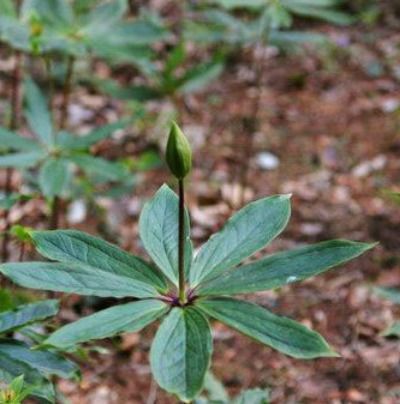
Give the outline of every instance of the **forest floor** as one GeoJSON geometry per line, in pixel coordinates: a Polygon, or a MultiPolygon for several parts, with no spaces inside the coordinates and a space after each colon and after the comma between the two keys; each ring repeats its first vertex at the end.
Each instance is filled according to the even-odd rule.
{"type": "MultiPolygon", "coordinates": [[[[384,190],[400,188],[400,77],[384,62],[397,58],[397,69],[400,65],[399,35],[394,32],[376,32],[374,43],[368,43],[363,32],[353,29],[331,29],[327,32],[343,46],[338,50],[328,49],[316,54],[312,52],[283,56],[270,51],[254,63],[262,65],[263,76],[261,82],[256,82],[247,58],[236,57],[220,79],[201,95],[189,96],[181,106],[182,125],[195,147],[195,166],[187,191],[191,213],[193,237],[197,247],[224,224],[229,215],[249,200],[276,193],[292,193],[292,219],[286,231],[266,249],[267,253],[331,238],[345,238],[362,241],[379,241],[379,245],[364,256],[325,275],[275,291],[257,293],[250,298],[278,313],[291,317],[319,331],[340,354],[340,358],[303,361],[292,359],[260,345],[219,324],[214,325],[215,346],[212,371],[234,395],[243,388],[260,387],[270,388],[273,403],[368,403],[391,404],[400,402],[400,344],[379,335],[400,313],[399,308],[375,295],[371,289],[372,285],[400,286],[400,280],[400,210],[384,194],[384,190]],[[257,121],[252,120],[257,100],[259,104],[257,121]]],[[[93,354],[89,360],[81,361],[83,378],[79,387],[68,381],[59,381],[59,388],[74,404],[149,403],[165,404],[176,402],[152,384],[148,360],[148,354],[154,326],[139,334],[130,334],[98,345],[111,348],[109,354],[93,354]]],[[[133,193],[117,202],[103,201],[112,229],[124,249],[138,252],[138,215],[145,200],[165,181],[170,181],[165,165],[140,174],[138,184],[133,193]]],[[[140,137],[133,132],[122,149],[106,141],[99,153],[113,156],[128,152],[138,156],[141,152],[159,147],[157,136],[140,137]]],[[[84,88],[78,88],[72,97],[75,108],[96,109],[98,104],[119,110],[119,103],[99,100],[100,96],[88,94],[84,88]]],[[[61,321],[67,322],[94,309],[79,305],[73,296],[64,299],[61,321]]],[[[74,227],[94,232],[96,223],[88,219],[74,227]]],[[[155,112],[166,108],[166,103],[154,105],[155,112]]],[[[24,209],[33,209],[33,202],[24,209]]]]}

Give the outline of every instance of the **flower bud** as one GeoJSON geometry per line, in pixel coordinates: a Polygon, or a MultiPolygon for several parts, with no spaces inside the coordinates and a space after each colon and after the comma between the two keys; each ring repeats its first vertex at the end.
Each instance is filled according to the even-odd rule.
{"type": "Polygon", "coordinates": [[[190,146],[187,139],[177,124],[173,121],[171,128],[167,144],[166,153],[166,161],[170,170],[175,177],[180,180],[187,176],[191,169],[192,165],[192,154],[190,146]]]}

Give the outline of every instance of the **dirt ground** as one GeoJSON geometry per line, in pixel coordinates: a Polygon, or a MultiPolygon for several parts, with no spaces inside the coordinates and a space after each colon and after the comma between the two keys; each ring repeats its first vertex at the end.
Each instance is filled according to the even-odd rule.
{"type": "MultiPolygon", "coordinates": [[[[400,286],[399,234],[400,210],[384,196],[384,190],[400,187],[400,80],[391,67],[400,64],[399,35],[389,30],[376,31],[376,40],[372,43],[364,32],[354,28],[340,29],[321,27],[337,42],[343,44],[339,50],[329,49],[316,54],[310,50],[298,55],[278,55],[271,49],[254,62],[262,65],[261,81],[253,75],[251,60],[238,56],[219,80],[204,93],[188,97],[179,107],[183,114],[180,122],[195,146],[195,167],[187,190],[191,213],[193,238],[197,247],[213,232],[221,227],[228,216],[246,201],[275,193],[293,193],[292,219],[286,231],[267,248],[267,252],[292,248],[298,245],[333,238],[346,238],[363,241],[380,241],[375,249],[349,264],[303,283],[253,295],[251,299],[278,313],[291,317],[319,331],[340,354],[340,358],[301,361],[289,358],[258,344],[219,324],[214,325],[215,346],[212,370],[233,395],[243,388],[261,387],[270,388],[272,403],[367,403],[392,404],[400,402],[400,343],[383,338],[379,333],[400,314],[399,308],[375,296],[370,289],[372,285],[400,286]],[[378,75],[372,68],[379,59],[383,69],[378,75]],[[258,121],[250,120],[257,111],[258,121]]],[[[152,384],[148,361],[149,343],[156,327],[151,327],[139,334],[130,334],[97,345],[110,349],[108,354],[94,353],[89,360],[81,360],[83,379],[79,386],[68,381],[59,381],[60,391],[74,404],[148,403],[167,404],[176,402],[152,384]]],[[[143,202],[169,177],[165,166],[140,174],[140,180],[132,194],[117,202],[103,201],[112,230],[124,248],[136,252],[141,251],[137,233],[138,215],[143,202]]],[[[129,141],[123,148],[106,143],[99,153],[113,155],[129,152],[135,155],[158,147],[158,138],[130,133],[129,141]]],[[[59,320],[65,322],[91,312],[89,305],[83,308],[74,297],[67,297],[59,320]],[[78,314],[74,309],[77,305],[83,310],[78,314]]],[[[86,108],[96,97],[79,87],[73,95],[73,102],[86,108]]],[[[28,202],[25,210],[33,209],[26,222],[34,222],[43,208],[28,202]]],[[[95,223],[88,219],[75,226],[95,233],[95,223]]],[[[106,107],[118,111],[122,106],[114,101],[106,107]]],[[[166,108],[165,104],[153,105],[156,112],[166,108]]],[[[96,302],[95,309],[104,303],[96,302]]]]}

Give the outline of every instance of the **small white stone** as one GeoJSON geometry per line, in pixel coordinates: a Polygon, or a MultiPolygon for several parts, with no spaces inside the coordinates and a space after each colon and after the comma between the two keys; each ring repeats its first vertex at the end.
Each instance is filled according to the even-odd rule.
{"type": "Polygon", "coordinates": [[[385,155],[381,154],[370,160],[362,162],[355,167],[353,168],[352,173],[355,177],[365,177],[372,173],[372,172],[382,170],[385,166],[387,162],[387,159],[385,155]]]}
{"type": "Polygon", "coordinates": [[[279,158],[273,154],[269,152],[260,152],[256,157],[256,164],[262,169],[267,170],[271,170],[275,169],[279,166],[280,162],[279,158]]]}
{"type": "Polygon", "coordinates": [[[86,204],[83,199],[78,199],[71,203],[68,210],[67,214],[67,218],[68,222],[72,224],[76,224],[80,223],[84,221],[87,215],[87,208],[86,204]]]}

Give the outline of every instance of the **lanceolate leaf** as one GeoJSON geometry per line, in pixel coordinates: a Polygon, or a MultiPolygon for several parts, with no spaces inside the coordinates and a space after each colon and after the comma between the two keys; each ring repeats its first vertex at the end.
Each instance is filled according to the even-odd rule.
{"type": "Polygon", "coordinates": [[[82,264],[62,263],[30,262],[28,263],[11,263],[0,265],[0,272],[2,273],[21,286],[30,288],[72,293],[97,296],[102,297],[125,297],[129,296],[133,297],[142,298],[158,296],[156,289],[150,285],[136,280],[129,277],[115,274],[111,272],[106,272],[97,268],[82,264]]]}
{"type": "Polygon", "coordinates": [[[266,245],[278,235],[285,227],[288,221],[290,214],[290,205],[289,196],[285,195],[279,195],[270,197],[251,203],[234,215],[220,232],[211,237],[208,241],[201,249],[194,261],[190,273],[190,280],[192,285],[196,285],[202,281],[212,278],[221,273],[237,265],[244,259],[248,257],[266,245]]]}
{"type": "Polygon", "coordinates": [[[183,402],[189,402],[199,393],[203,386],[205,375],[210,363],[212,348],[212,339],[209,324],[205,317],[196,309],[192,307],[183,308],[174,308],[162,323],[156,335],[151,348],[150,358],[153,375],[160,386],[169,392],[177,395],[183,402]]]}
{"type": "Polygon", "coordinates": [[[161,274],[147,264],[141,259],[126,252],[120,249],[114,245],[101,239],[79,231],[71,230],[57,230],[53,231],[34,231],[30,234],[36,246],[37,251],[45,257],[52,260],[64,263],[77,263],[92,267],[94,271],[104,272],[130,278],[153,286],[161,290],[166,290],[166,284],[161,274]]]}
{"type": "Polygon", "coordinates": [[[183,77],[181,87],[180,85],[179,91],[183,93],[190,93],[195,92],[201,90],[209,84],[220,76],[224,68],[223,64],[219,61],[213,61],[199,65],[186,73],[188,74],[183,77]]]}
{"type": "Polygon", "coordinates": [[[197,305],[203,312],[250,337],[281,352],[294,357],[307,359],[326,356],[336,356],[324,339],[317,333],[294,321],[287,318],[278,316],[259,306],[254,304],[229,298],[202,299],[197,305]]]}
{"type": "Polygon", "coordinates": [[[277,253],[260,260],[238,268],[224,274],[222,276],[200,286],[198,293],[201,295],[228,295],[253,292],[277,288],[295,282],[300,281],[323,272],[333,267],[344,263],[360,255],[375,245],[344,240],[332,240],[305,247],[300,248],[286,252],[277,253]]]}
{"type": "Polygon", "coordinates": [[[12,340],[0,340],[0,353],[20,362],[24,363],[34,369],[35,369],[45,376],[55,375],[66,378],[71,378],[76,377],[79,371],[77,366],[72,362],[64,358],[57,354],[47,351],[33,350],[23,343],[12,340]]]}
{"type": "Polygon", "coordinates": [[[312,0],[283,0],[282,5],[290,11],[295,14],[306,17],[319,19],[341,25],[347,25],[351,23],[354,19],[350,15],[333,8],[334,6],[338,5],[338,2],[332,1],[324,2],[312,0]]]}
{"type": "Polygon", "coordinates": [[[210,1],[210,3],[214,3],[219,5],[227,9],[242,8],[261,8],[261,7],[266,5],[266,4],[265,0],[212,0],[214,1],[210,1]]]}
{"type": "Polygon", "coordinates": [[[161,316],[168,310],[168,306],[164,303],[158,300],[144,300],[141,301],[119,305],[106,309],[67,325],[54,332],[44,343],[50,345],[61,348],[69,348],[77,344],[91,340],[107,338],[125,332],[137,332],[161,316]]]}
{"type": "Polygon", "coordinates": [[[68,185],[71,177],[71,172],[69,168],[69,163],[66,159],[58,158],[51,158],[46,161],[41,167],[39,173],[39,185],[45,197],[52,198],[55,196],[61,196],[63,192],[68,185]]]}
{"type": "Polygon", "coordinates": [[[75,136],[68,134],[70,136],[63,136],[62,140],[63,140],[62,144],[66,147],[71,149],[78,150],[83,150],[87,149],[91,146],[111,136],[116,130],[124,128],[128,122],[127,120],[121,120],[116,122],[96,128],[87,134],[83,136],[75,136]]]}
{"type": "Polygon", "coordinates": [[[31,129],[43,144],[49,146],[53,145],[54,141],[52,123],[46,99],[37,86],[33,81],[27,80],[25,83],[26,107],[25,114],[31,129]]]}
{"type": "MultiPolygon", "coordinates": [[[[139,227],[141,239],[148,253],[160,269],[173,283],[177,284],[178,278],[178,197],[167,185],[163,185],[153,198],[144,207],[141,213],[139,227]]],[[[185,261],[186,273],[189,270],[192,258],[192,245],[190,239],[190,227],[188,214],[186,211],[185,218],[185,261]]]]}
{"type": "Polygon", "coordinates": [[[0,158],[0,167],[28,168],[37,165],[40,161],[45,155],[43,151],[26,151],[11,154],[1,155],[0,158]]]}
{"type": "Polygon", "coordinates": [[[26,151],[32,151],[37,150],[40,148],[37,142],[29,138],[23,137],[16,133],[10,131],[0,126],[0,149],[8,150],[9,149],[13,150],[26,151]]]}
{"type": "Polygon", "coordinates": [[[57,300],[45,300],[38,302],[19,306],[14,310],[7,311],[0,313],[0,333],[8,332],[21,327],[37,321],[43,320],[56,314],[59,308],[57,300]]]}
{"type": "Polygon", "coordinates": [[[0,352],[0,380],[10,383],[14,378],[23,374],[25,382],[31,386],[35,387],[32,393],[33,395],[44,398],[54,404],[54,392],[48,381],[36,369],[32,368],[26,364],[0,352]]]}
{"type": "Polygon", "coordinates": [[[122,178],[125,174],[125,172],[121,165],[117,164],[116,162],[112,162],[99,157],[94,157],[88,154],[78,154],[70,156],[70,160],[74,162],[78,166],[85,172],[89,175],[98,175],[112,181],[116,181],[122,178]]]}

